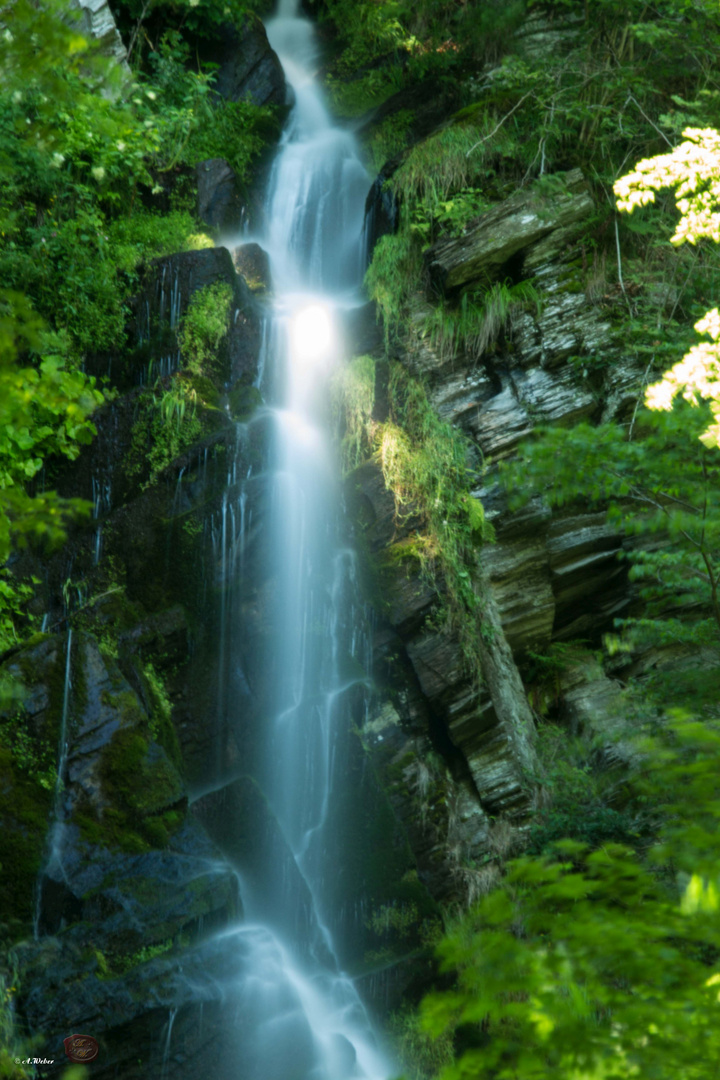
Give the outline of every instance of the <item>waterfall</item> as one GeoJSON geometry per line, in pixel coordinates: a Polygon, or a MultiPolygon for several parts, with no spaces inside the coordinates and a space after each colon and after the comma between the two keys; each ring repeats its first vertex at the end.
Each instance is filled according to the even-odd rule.
{"type": "MultiPolygon", "coordinates": [[[[360,631],[361,607],[357,599],[355,554],[342,539],[338,466],[327,423],[327,380],[341,350],[339,310],[361,304],[362,228],[369,180],[351,135],[333,124],[313,74],[317,51],[313,25],[298,14],[298,0],[280,0],[278,14],[267,23],[268,36],[282,63],[295,99],[268,182],[266,235],[256,238],[269,253],[274,293],[273,308],[263,332],[262,388],[267,404],[260,421],[270,427],[270,448],[263,481],[267,502],[262,515],[263,579],[272,585],[264,593],[266,629],[253,694],[262,704],[257,745],[242,763],[261,793],[280,840],[265,847],[253,867],[237,865],[245,922],[225,934],[244,960],[238,986],[237,1075],[247,1080],[384,1080],[393,1073],[378,1045],[362,1001],[343,967],[333,934],[333,895],[341,821],[334,811],[349,733],[351,696],[368,681],[368,638],[360,631]]],[[[243,670],[240,603],[222,596],[220,677],[235,681],[219,689],[219,732],[243,723],[232,716],[233,703],[248,682],[243,670]]],[[[218,572],[223,583],[231,568],[243,567],[247,489],[229,473],[221,520],[213,528],[218,540],[218,572]],[[229,511],[229,497],[236,509],[239,532],[229,511]]]]}

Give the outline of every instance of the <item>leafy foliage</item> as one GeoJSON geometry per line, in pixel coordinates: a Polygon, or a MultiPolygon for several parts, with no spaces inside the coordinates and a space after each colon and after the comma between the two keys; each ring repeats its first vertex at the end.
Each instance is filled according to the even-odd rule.
{"type": "MultiPolygon", "coordinates": [[[[73,459],[95,434],[90,414],[107,397],[82,369],[85,359],[99,352],[122,349],[129,314],[128,299],[138,282],[138,266],[151,257],[212,243],[186,208],[165,209],[165,178],[223,146],[242,180],[268,137],[276,133],[271,113],[245,102],[214,107],[211,72],[190,71],[188,47],[173,27],[152,51],[147,74],[132,82],[110,66],[82,36],[65,8],[52,2],[40,8],[21,0],[5,12],[0,48],[3,82],[0,100],[0,272],[4,286],[0,299],[0,578],[0,651],[17,641],[32,583],[16,581],[7,562],[13,546],[32,540],[62,541],[66,517],[89,510],[83,502],[62,500],[36,483],[45,463],[58,455],[73,459]]],[[[196,438],[200,422],[186,410],[193,397],[184,385],[163,400],[178,422],[165,426],[162,401],[153,420],[158,438],[148,458],[153,478],[165,466],[169,454],[196,438]]],[[[203,16],[218,24],[228,16],[224,8],[202,0],[203,16]]],[[[198,18],[190,7],[179,17],[189,26],[198,18]]]]}
{"type": "MultiPolygon", "coordinates": [[[[634,171],[618,180],[614,187],[618,200],[618,208],[632,213],[636,207],[654,202],[658,189],[673,188],[680,217],[671,242],[677,246],[688,240],[692,245],[705,238],[720,242],[720,134],[716,130],[687,128],[683,133],[686,140],[670,153],[639,162],[634,171]]],[[[687,354],[665,374],[662,380],[650,387],[646,395],[646,402],[651,409],[671,409],[674,398],[679,394],[695,405],[701,400],[709,401],[715,421],[701,436],[706,443],[720,445],[720,313],[716,307],[695,324],[696,332],[710,336],[710,342],[693,345],[687,354]]]]}
{"type": "Polygon", "coordinates": [[[455,988],[428,997],[423,1006],[424,1023],[431,1033],[462,1035],[464,1048],[457,1062],[442,1071],[443,1080],[464,1077],[537,1077],[552,1072],[566,1078],[647,1076],[710,1079],[718,1056],[718,896],[714,882],[719,854],[715,768],[719,735],[714,728],[675,719],[665,741],[646,748],[649,758],[647,790],[667,817],[661,840],[646,862],[621,845],[607,844],[593,853],[576,840],[558,843],[556,854],[541,859],[525,857],[511,864],[502,888],[485,897],[439,948],[445,969],[456,974],[455,988]]]}
{"type": "Polygon", "coordinates": [[[586,423],[571,429],[545,429],[524,451],[521,459],[505,468],[505,481],[519,500],[526,498],[533,486],[542,489],[550,504],[561,505],[581,497],[609,505],[610,517],[627,532],[642,537],[656,537],[652,543],[627,552],[632,565],[631,576],[641,583],[641,595],[646,604],[644,618],[625,620],[634,640],[715,641],[720,630],[720,608],[718,604],[718,554],[720,550],[719,449],[706,446],[699,437],[707,426],[707,411],[681,402],[670,412],[638,412],[632,441],[622,427],[611,423],[594,428],[586,423]]]}
{"type": "Polygon", "coordinates": [[[217,282],[196,292],[191,298],[187,311],[182,319],[178,336],[184,364],[191,373],[195,374],[216,372],[219,363],[218,352],[219,347],[228,330],[230,312],[233,294],[231,286],[225,282],[217,282]]]}
{"type": "MultiPolygon", "coordinates": [[[[66,344],[62,338],[42,333],[39,321],[22,295],[4,290],[0,294],[0,567],[7,562],[14,544],[25,544],[29,538],[56,543],[64,538],[64,520],[67,513],[87,511],[85,504],[77,500],[61,500],[53,492],[34,493],[29,486],[49,456],[59,454],[73,460],[95,432],[90,416],[103,397],[94,380],[68,366],[62,349],[66,344]],[[30,349],[38,361],[36,366],[20,366],[17,361],[18,348],[30,349]]],[[[17,640],[17,627],[30,591],[27,583],[17,582],[8,568],[0,571],[0,649],[6,649],[17,640]]]]}

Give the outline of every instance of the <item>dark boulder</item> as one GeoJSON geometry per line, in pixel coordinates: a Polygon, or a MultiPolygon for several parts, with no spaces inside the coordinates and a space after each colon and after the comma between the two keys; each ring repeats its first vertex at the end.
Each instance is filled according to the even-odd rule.
{"type": "Polygon", "coordinates": [[[237,246],[233,253],[233,259],[236,270],[241,275],[252,292],[260,294],[269,291],[272,285],[270,269],[269,255],[259,244],[252,242],[237,246]]]}
{"type": "Polygon", "coordinates": [[[385,164],[373,183],[366,199],[363,232],[366,262],[369,266],[377,242],[385,235],[394,234],[398,229],[400,208],[398,199],[392,190],[387,186],[387,182],[399,166],[399,158],[385,164]]]}
{"type": "Polygon", "coordinates": [[[230,312],[227,336],[219,351],[225,353],[224,365],[228,381],[234,382],[241,376],[252,380],[256,377],[261,341],[261,317],[251,292],[244,280],[236,273],[231,255],[227,248],[217,247],[179,253],[153,260],[149,266],[143,291],[137,302],[138,316],[138,333],[141,339],[151,339],[161,334],[163,326],[175,331],[193,296],[202,288],[222,282],[229,284],[233,291],[233,302],[230,312]]]}
{"type": "Polygon", "coordinates": [[[213,158],[199,163],[196,167],[196,172],[198,192],[197,209],[198,216],[205,224],[222,232],[238,231],[242,225],[244,210],[243,203],[238,189],[236,176],[229,164],[223,158],[213,158]]]}
{"type": "MultiPolygon", "coordinates": [[[[16,1008],[28,1032],[42,1032],[44,1044],[60,1062],[63,1037],[76,1028],[90,1031],[103,1043],[103,1069],[111,1063],[125,1077],[138,1057],[137,1046],[161,1025],[157,1010],[199,1006],[192,983],[181,974],[214,964],[202,951],[209,933],[224,929],[239,913],[236,878],[200,825],[188,812],[183,782],[171,758],[176,755],[161,744],[169,733],[128,683],[114,658],[101,650],[92,635],[77,632],[70,637],[50,637],[18,654],[14,664],[33,688],[24,706],[41,738],[58,737],[61,723],[68,754],[63,756],[62,783],[41,808],[43,822],[16,812],[9,822],[15,833],[34,825],[39,845],[29,850],[24,872],[31,875],[39,852],[43,865],[38,896],[37,923],[43,938],[17,945],[14,960],[22,980],[16,1008]]],[[[14,798],[27,798],[21,764],[14,763],[14,798]]],[[[0,776],[13,778],[12,764],[3,759],[0,776]]]]}
{"type": "Polygon", "coordinates": [[[256,105],[284,105],[286,98],[286,85],[283,71],[279,59],[269,44],[264,26],[257,16],[249,14],[239,30],[230,29],[225,40],[225,47],[219,59],[220,65],[215,84],[218,95],[230,101],[238,101],[249,97],[256,105]]]}

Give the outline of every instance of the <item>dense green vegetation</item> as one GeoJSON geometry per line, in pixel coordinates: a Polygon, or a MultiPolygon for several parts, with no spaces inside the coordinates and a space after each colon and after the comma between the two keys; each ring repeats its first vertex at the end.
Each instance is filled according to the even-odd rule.
{"type": "MultiPolygon", "coordinates": [[[[150,258],[213,243],[196,218],[190,170],[199,160],[222,153],[232,165],[241,184],[249,180],[251,163],[277,128],[272,112],[246,101],[223,102],[212,99],[213,65],[203,68],[193,61],[179,25],[192,30],[196,15],[190,8],[181,17],[171,5],[155,23],[155,48],[137,51],[131,77],[107,66],[70,23],[59,18],[54,7],[18,3],[8,14],[0,48],[0,63],[4,74],[0,105],[0,274],[4,286],[0,295],[0,573],[0,652],[35,629],[24,613],[34,583],[15,579],[8,562],[13,546],[31,540],[54,544],[63,539],[67,515],[87,513],[87,505],[64,501],[36,487],[34,480],[45,464],[60,455],[73,459],[94,434],[91,413],[114,392],[84,372],[98,369],[100,356],[128,351],[129,299],[138,288],[141,268],[150,258]]],[[[161,388],[160,420],[183,419],[188,387],[161,388]]],[[[196,16],[217,23],[228,18],[225,9],[205,3],[196,16]]],[[[164,457],[159,450],[151,467],[157,472],[164,457]]],[[[242,21],[244,8],[233,12],[242,21]]]]}

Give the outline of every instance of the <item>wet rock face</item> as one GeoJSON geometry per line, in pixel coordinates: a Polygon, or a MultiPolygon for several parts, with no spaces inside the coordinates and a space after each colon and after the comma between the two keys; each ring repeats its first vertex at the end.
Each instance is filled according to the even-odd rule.
{"type": "Polygon", "coordinates": [[[195,169],[198,190],[197,205],[198,216],[205,224],[222,232],[238,231],[242,225],[244,209],[235,174],[229,164],[222,158],[213,158],[199,163],[195,169]]]}
{"type": "Polygon", "coordinates": [[[252,381],[256,375],[261,338],[261,316],[248,285],[236,272],[230,252],[224,246],[196,251],[188,251],[152,260],[148,268],[142,293],[135,301],[137,334],[141,340],[148,341],[162,333],[165,326],[175,331],[193,296],[204,287],[225,282],[233,289],[233,302],[227,336],[219,351],[226,353],[227,373],[231,383],[242,377],[252,381]]]}
{"type": "Polygon", "coordinates": [[[397,163],[393,162],[385,165],[374,181],[366,200],[364,230],[366,261],[369,266],[375,246],[382,236],[395,233],[397,229],[399,220],[399,205],[395,196],[386,186],[387,181],[394,171],[397,163]]]}
{"type": "MultiPolygon", "coordinates": [[[[118,1033],[127,1024],[158,1026],[157,1010],[167,1001],[176,1007],[192,1000],[188,985],[181,975],[188,961],[187,948],[194,943],[196,959],[205,937],[234,919],[238,912],[237,881],[202,828],[188,811],[184,784],[173,762],[172,739],[165,748],[160,741],[168,737],[112,656],[102,654],[94,637],[76,632],[72,638],[52,637],[19,655],[15,663],[26,676],[36,679],[28,703],[36,730],[51,731],[66,745],[61,789],[56,789],[48,815],[53,824],[44,841],[37,913],[41,941],[28,941],[16,948],[17,962],[23,973],[18,1008],[30,1030],[41,1032],[50,1055],[62,1062],[62,1039],[77,1026],[90,1028],[106,1051],[103,1069],[127,1057],[127,1044],[118,1033]]],[[[143,637],[148,642],[160,629],[149,627],[143,637]]]]}
{"type": "Polygon", "coordinates": [[[219,59],[220,67],[217,73],[215,87],[218,94],[229,101],[238,101],[248,97],[257,105],[284,105],[286,98],[286,83],[279,59],[270,46],[263,24],[255,15],[250,14],[240,30],[228,29],[225,38],[225,46],[219,59]]]}
{"type": "Polygon", "coordinates": [[[300,940],[312,940],[314,928],[312,921],[313,903],[307,884],[301,874],[278,824],[257,783],[250,776],[242,776],[217,791],[202,797],[193,804],[193,812],[238,872],[242,871],[244,895],[270,897],[269,906],[264,907],[263,918],[270,924],[281,919],[290,900],[293,905],[295,923],[300,940]]]}
{"type": "MultiPolygon", "coordinates": [[[[223,493],[232,488],[233,466],[244,479],[252,460],[259,473],[265,437],[260,427],[234,423],[219,401],[222,389],[201,373],[204,406],[198,406],[190,441],[177,453],[170,444],[158,470],[151,474],[147,458],[157,451],[153,392],[136,385],[103,409],[97,417],[99,434],[90,449],[55,479],[62,495],[95,500],[96,517],[73,527],[67,549],[47,561],[47,625],[57,632],[6,661],[32,688],[25,704],[25,727],[37,735],[39,761],[26,776],[16,753],[0,745],[0,798],[10,800],[0,844],[3,878],[13,894],[2,908],[18,920],[17,937],[26,934],[33,917],[35,881],[43,867],[39,892],[40,942],[23,944],[19,954],[26,991],[17,1007],[30,1029],[42,1032],[58,1063],[63,1060],[61,1039],[78,1026],[101,1040],[100,1076],[131,1076],[138,1060],[137,1076],[162,1075],[162,1033],[171,1008],[177,1011],[177,1052],[190,1063],[175,1062],[174,1077],[198,1075],[195,1054],[211,1052],[198,1033],[200,1000],[219,1025],[231,1026],[222,1001],[232,972],[210,937],[240,915],[236,875],[188,807],[187,783],[205,780],[227,756],[229,735],[220,722],[216,599],[225,582],[225,551],[220,543],[223,493]],[[54,777],[44,777],[43,754],[55,766],[65,699],[68,735],[63,788],[55,799],[54,777]],[[73,582],[82,582],[72,619],[73,631],[69,667],[67,621],[62,589],[71,552],[73,582]]],[[[250,384],[257,374],[259,321],[249,289],[236,273],[229,252],[217,249],[179,254],[152,266],[139,306],[149,326],[178,324],[197,289],[221,280],[231,285],[234,301],[226,344],[233,376],[250,384]]],[[[10,713],[0,723],[14,724],[10,713]]]]}

